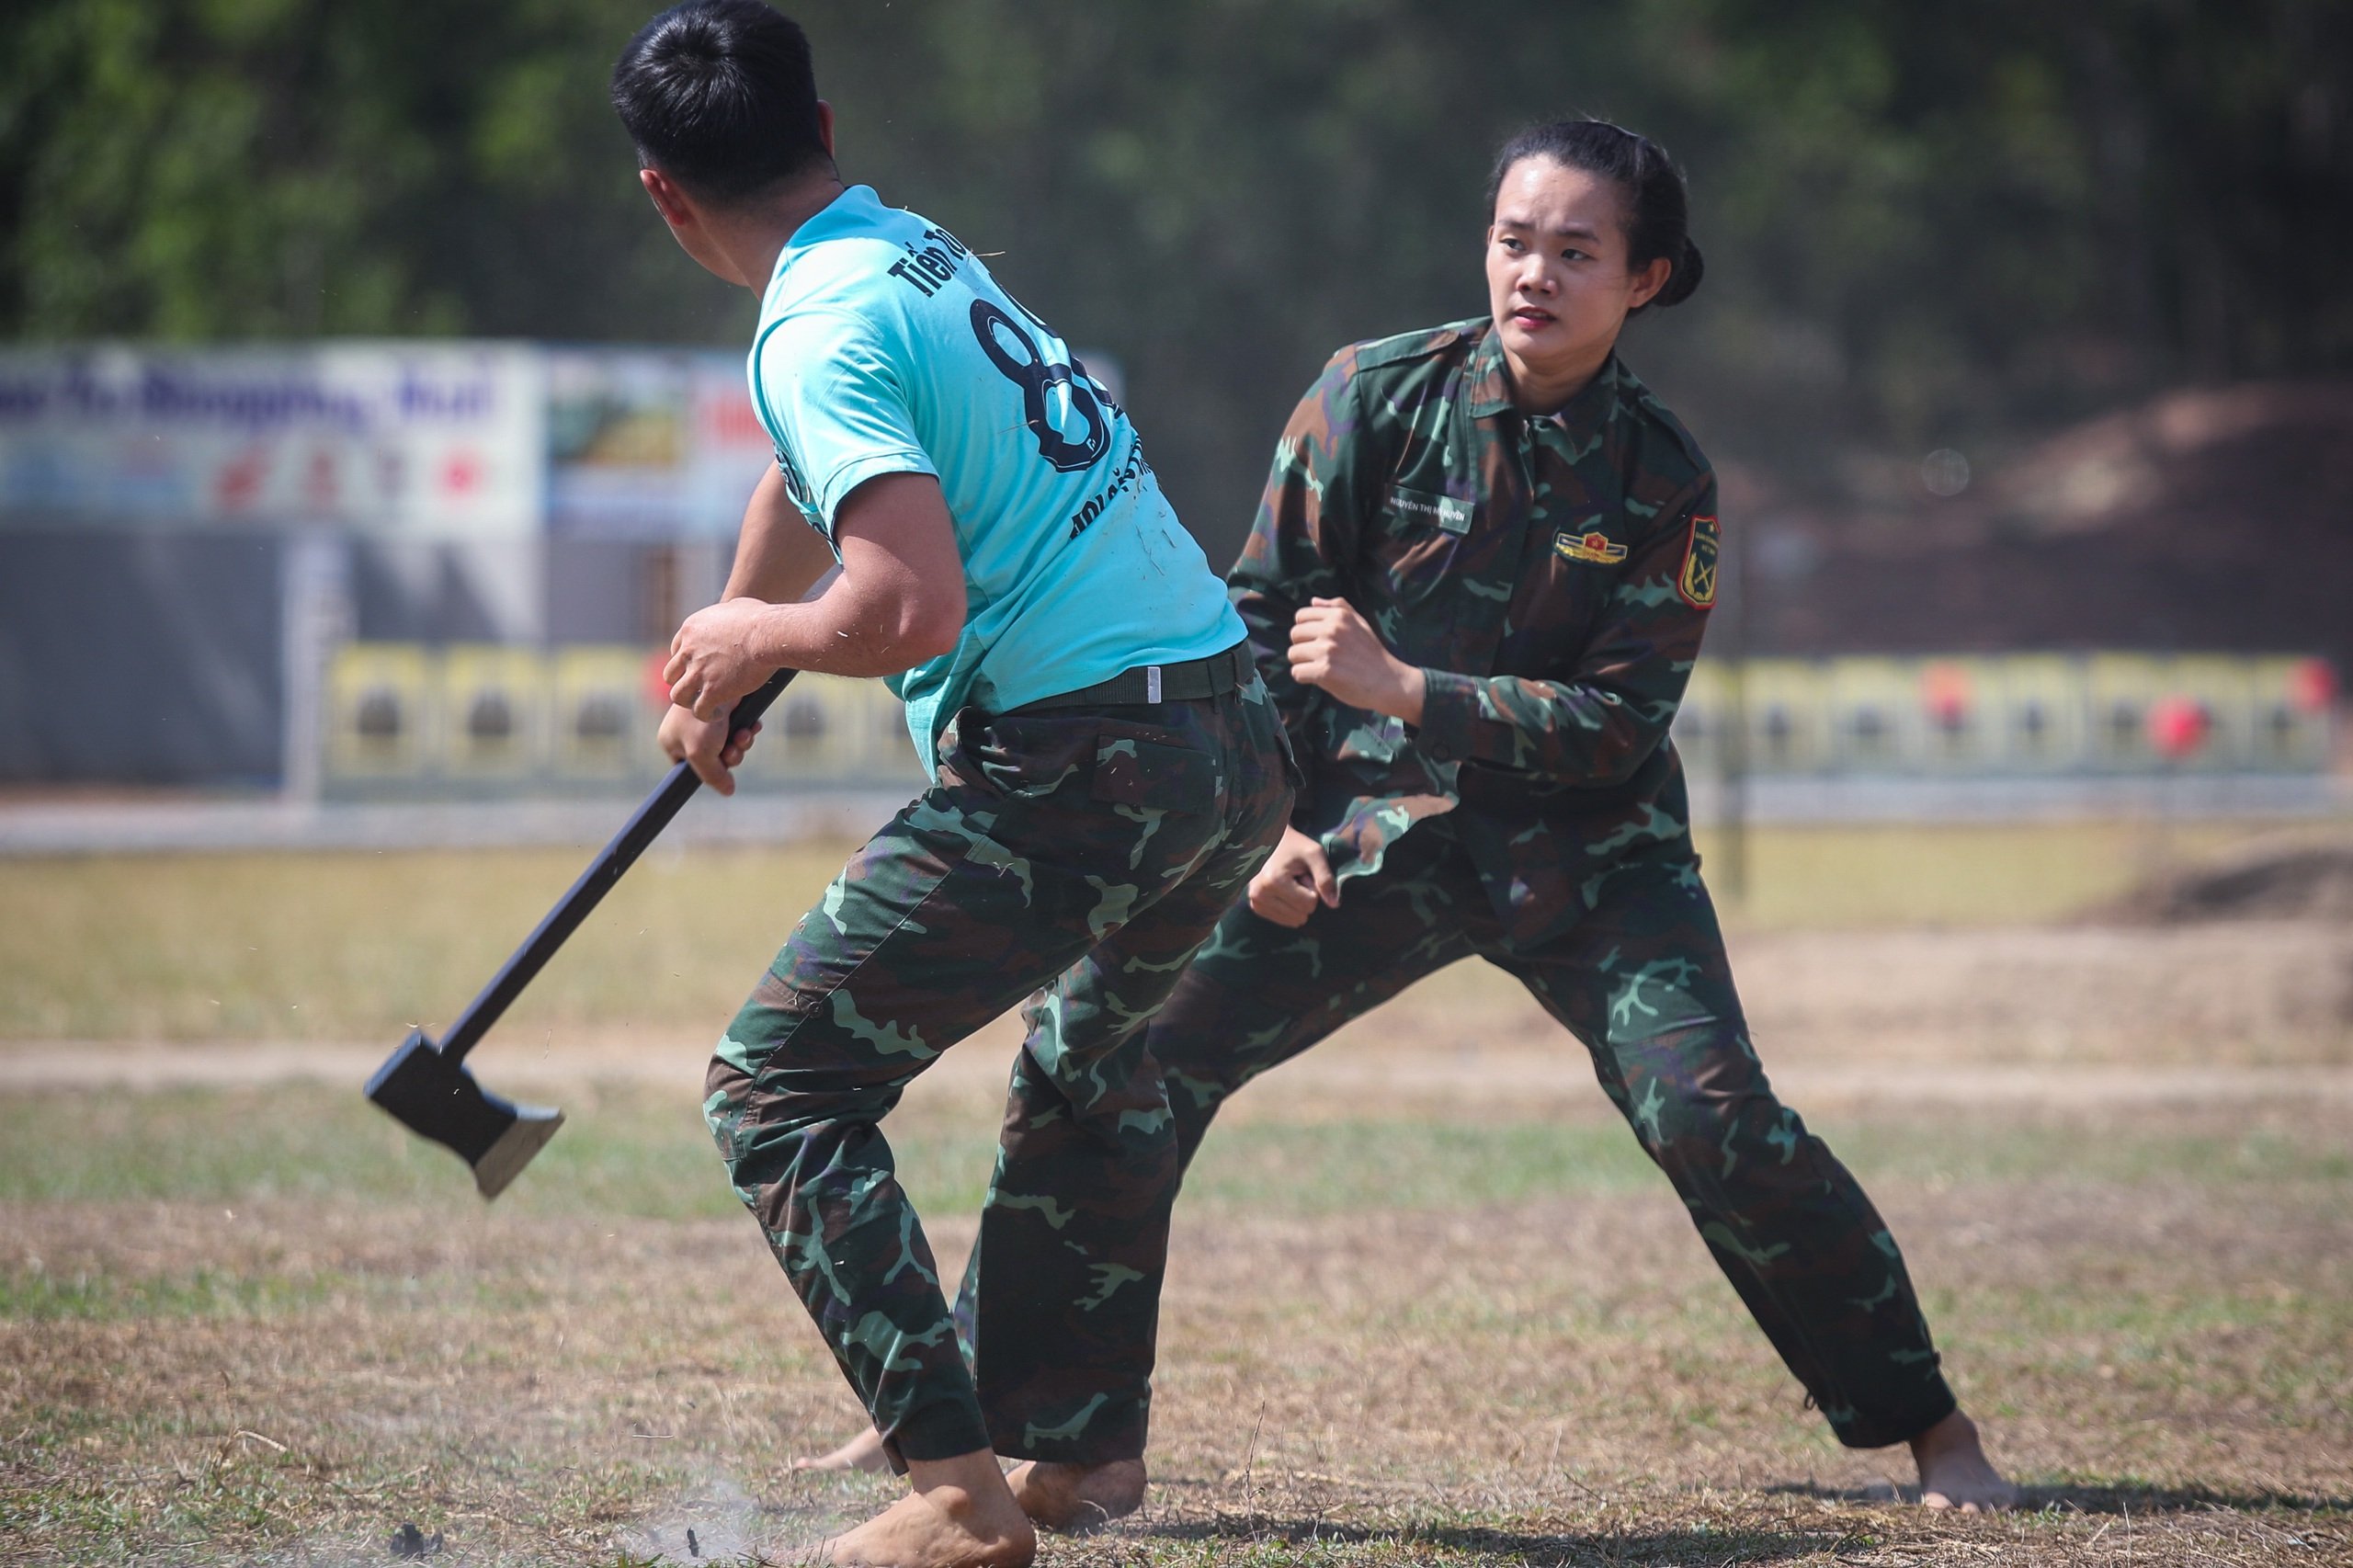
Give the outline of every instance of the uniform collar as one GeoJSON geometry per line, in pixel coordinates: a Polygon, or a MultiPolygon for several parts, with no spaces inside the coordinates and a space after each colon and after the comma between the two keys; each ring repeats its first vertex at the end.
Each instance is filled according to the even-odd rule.
{"type": "Polygon", "coordinates": [[[1470,413],[1473,418],[1490,418],[1514,408],[1511,391],[1498,331],[1491,319],[1487,324],[1467,368],[1466,381],[1470,413]]]}
{"type": "MultiPolygon", "coordinates": [[[[1516,408],[1498,333],[1490,321],[1466,369],[1469,411],[1473,418],[1490,418],[1516,408]]],[[[1587,436],[1599,428],[1616,408],[1622,367],[1613,351],[1590,382],[1553,415],[1530,416],[1530,425],[1552,423],[1572,437],[1587,436]]]]}

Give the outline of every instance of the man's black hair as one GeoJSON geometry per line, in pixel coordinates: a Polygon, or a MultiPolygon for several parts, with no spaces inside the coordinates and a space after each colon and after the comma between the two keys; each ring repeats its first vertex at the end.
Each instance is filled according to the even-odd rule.
{"type": "Polygon", "coordinates": [[[724,205],[757,196],[829,159],[820,131],[811,54],[806,36],[795,22],[756,0],[685,0],[646,23],[623,51],[613,70],[610,98],[646,166],[657,168],[700,199],[724,205]]]}

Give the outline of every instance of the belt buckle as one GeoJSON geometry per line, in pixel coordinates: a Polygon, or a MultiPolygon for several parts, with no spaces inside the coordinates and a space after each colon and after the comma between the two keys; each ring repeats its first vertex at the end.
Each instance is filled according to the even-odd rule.
{"type": "Polygon", "coordinates": [[[1163,701],[1163,667],[1155,664],[1146,666],[1146,703],[1157,705],[1163,701]]]}

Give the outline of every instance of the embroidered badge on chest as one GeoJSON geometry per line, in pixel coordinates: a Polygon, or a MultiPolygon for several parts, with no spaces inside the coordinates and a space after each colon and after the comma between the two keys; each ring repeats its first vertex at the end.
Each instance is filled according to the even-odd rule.
{"type": "Polygon", "coordinates": [[[1694,608],[1707,608],[1713,605],[1717,590],[1720,541],[1718,520],[1715,516],[1695,516],[1692,519],[1692,531],[1677,585],[1679,595],[1694,608]]]}
{"type": "Polygon", "coordinates": [[[1608,539],[1607,535],[1597,530],[1580,532],[1564,529],[1556,532],[1553,542],[1554,552],[1566,559],[1598,564],[1616,564],[1624,562],[1628,554],[1628,547],[1608,539]]]}

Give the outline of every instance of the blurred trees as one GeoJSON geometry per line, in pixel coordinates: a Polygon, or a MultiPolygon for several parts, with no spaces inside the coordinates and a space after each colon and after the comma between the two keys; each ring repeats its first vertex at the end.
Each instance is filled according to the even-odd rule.
{"type": "MultiPolygon", "coordinates": [[[[1488,153],[1518,123],[1566,111],[1599,112],[1659,136],[1690,169],[1710,280],[1692,304],[1634,331],[1628,355],[1717,450],[1825,483],[1842,449],[1927,447],[2017,432],[2178,381],[2347,369],[2353,344],[2353,7],[2330,0],[1602,0],[1540,8],[1492,0],[810,0],[788,6],[815,41],[821,85],[840,112],[844,173],[949,224],[1071,339],[1118,352],[1163,478],[1215,551],[1239,537],[1279,422],[1324,356],[1341,342],[1482,311],[1477,247],[1488,153]]],[[[752,307],[678,256],[634,187],[629,147],[603,101],[607,70],[650,0],[19,0],[0,25],[0,335],[24,338],[441,333],[734,343],[752,307]]]]}

